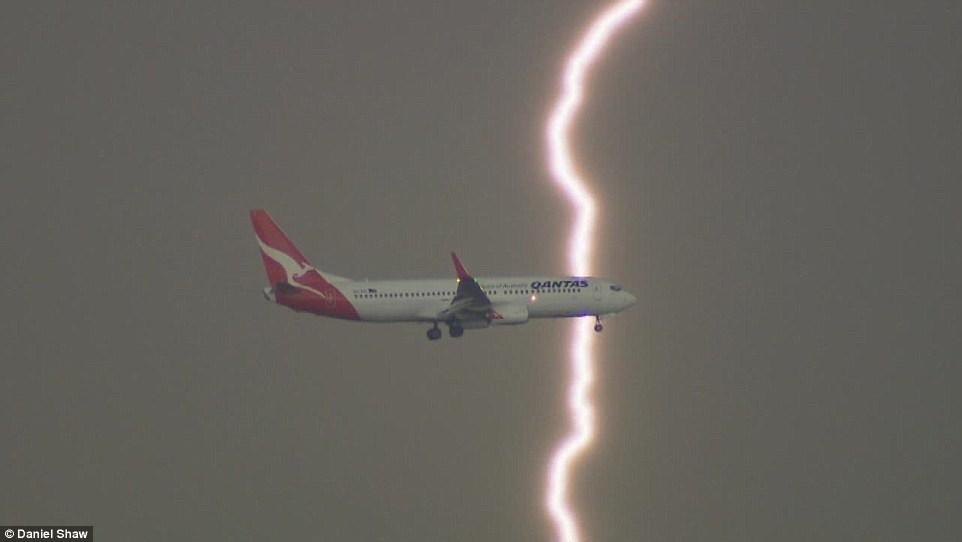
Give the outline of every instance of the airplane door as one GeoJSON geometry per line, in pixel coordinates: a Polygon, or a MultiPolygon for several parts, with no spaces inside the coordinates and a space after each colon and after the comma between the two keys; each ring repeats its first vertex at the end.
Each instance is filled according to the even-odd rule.
{"type": "Polygon", "coordinates": [[[601,299],[601,293],[600,286],[596,281],[593,286],[593,296],[595,301],[600,301],[601,299]]]}

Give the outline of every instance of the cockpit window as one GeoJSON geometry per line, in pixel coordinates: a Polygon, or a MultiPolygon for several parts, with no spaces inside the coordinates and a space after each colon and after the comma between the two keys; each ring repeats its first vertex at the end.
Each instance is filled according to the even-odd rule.
{"type": "Polygon", "coordinates": [[[622,290],[622,288],[620,285],[616,285],[612,284],[614,285],[610,285],[610,289],[613,291],[617,292],[622,290]]]}

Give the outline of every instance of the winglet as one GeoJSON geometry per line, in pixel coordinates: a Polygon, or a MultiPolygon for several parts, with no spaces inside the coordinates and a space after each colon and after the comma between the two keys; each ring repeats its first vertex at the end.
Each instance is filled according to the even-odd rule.
{"type": "Polygon", "coordinates": [[[472,278],[463,265],[460,261],[455,252],[452,250],[451,255],[458,277],[458,281],[465,280],[472,280],[472,278]]]}

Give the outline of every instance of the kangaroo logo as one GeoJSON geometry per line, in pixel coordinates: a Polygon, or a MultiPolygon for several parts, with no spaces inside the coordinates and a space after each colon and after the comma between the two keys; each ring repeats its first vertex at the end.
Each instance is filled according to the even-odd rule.
{"type": "Polygon", "coordinates": [[[302,283],[299,279],[306,277],[312,271],[317,272],[312,266],[300,263],[296,261],[289,255],[266,244],[258,237],[257,239],[261,249],[264,254],[282,266],[287,276],[287,282],[300,287],[317,295],[324,299],[327,299],[329,304],[333,302],[333,294],[330,289],[327,295],[302,283]]]}

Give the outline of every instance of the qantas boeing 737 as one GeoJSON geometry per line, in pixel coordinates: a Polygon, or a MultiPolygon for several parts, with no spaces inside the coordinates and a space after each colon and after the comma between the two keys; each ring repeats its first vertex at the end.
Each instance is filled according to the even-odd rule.
{"type": "Polygon", "coordinates": [[[617,284],[592,277],[575,277],[539,276],[474,278],[466,270],[455,253],[451,254],[457,276],[456,280],[448,279],[357,281],[329,274],[312,266],[264,210],[251,210],[250,215],[270,285],[263,290],[268,300],[297,311],[342,319],[377,322],[422,322],[434,325],[427,332],[427,339],[436,340],[441,337],[440,323],[447,325],[450,337],[461,337],[466,329],[478,329],[496,325],[524,324],[530,318],[551,318],[595,316],[595,331],[602,331],[601,318],[624,310],[635,302],[635,297],[617,284]]]}

